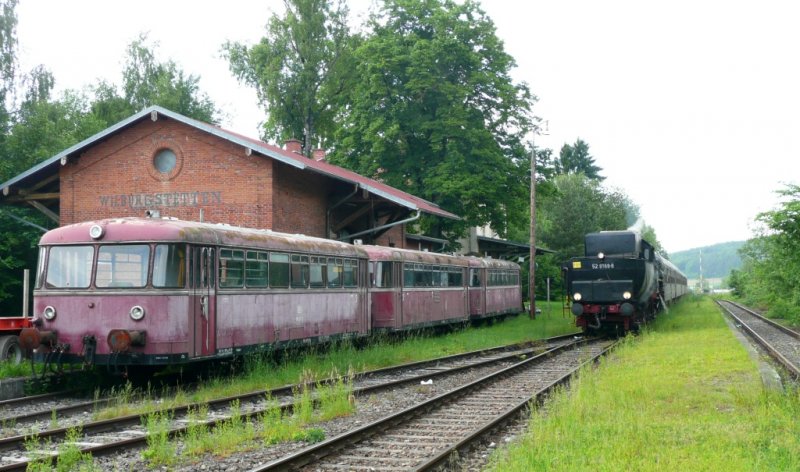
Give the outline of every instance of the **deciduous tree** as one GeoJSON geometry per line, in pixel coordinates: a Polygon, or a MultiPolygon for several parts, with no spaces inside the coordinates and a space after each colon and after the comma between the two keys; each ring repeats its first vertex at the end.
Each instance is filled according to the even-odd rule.
{"type": "Polygon", "coordinates": [[[331,160],[437,203],[465,219],[461,226],[448,228],[456,233],[466,225],[479,226],[490,224],[501,236],[506,233],[509,220],[522,217],[528,210],[529,157],[524,141],[531,128],[531,108],[535,99],[525,84],[515,83],[509,74],[516,62],[505,50],[492,21],[474,1],[408,0],[386,0],[370,22],[372,32],[355,51],[356,82],[349,89],[349,105],[341,111],[341,124],[337,130],[337,148],[331,160]]]}
{"type": "Polygon", "coordinates": [[[636,221],[638,214],[638,208],[622,191],[603,188],[597,180],[590,179],[582,174],[563,174],[556,177],[554,181],[557,192],[555,196],[544,203],[542,209],[544,224],[540,226],[541,238],[543,246],[559,252],[565,258],[583,255],[584,234],[605,230],[624,230],[630,226],[631,220],[636,221]]]}
{"type": "Polygon", "coordinates": [[[267,113],[263,137],[281,142],[291,138],[302,139],[304,154],[309,157],[314,146],[330,147],[339,100],[353,71],[351,60],[352,47],[358,38],[350,34],[347,22],[348,9],[342,0],[284,0],[285,12],[283,16],[273,15],[267,25],[266,34],[258,44],[250,46],[239,43],[227,43],[224,48],[235,76],[256,89],[260,103],[267,113]]]}
{"type": "Polygon", "coordinates": [[[199,89],[199,76],[187,74],[171,59],[163,62],[158,60],[155,53],[158,43],[149,45],[147,35],[143,34],[128,46],[126,58],[122,73],[122,85],[121,90],[106,82],[100,82],[95,87],[95,99],[92,108],[95,115],[110,125],[124,119],[148,106],[157,105],[197,120],[212,123],[217,122],[219,113],[210,97],[199,89]]]}

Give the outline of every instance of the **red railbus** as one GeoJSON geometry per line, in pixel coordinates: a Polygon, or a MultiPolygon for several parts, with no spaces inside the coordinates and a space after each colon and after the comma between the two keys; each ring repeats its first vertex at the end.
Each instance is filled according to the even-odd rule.
{"type": "Polygon", "coordinates": [[[298,342],[308,344],[340,338],[364,336],[375,330],[397,331],[440,324],[467,322],[471,317],[483,317],[522,311],[518,266],[514,263],[373,246],[354,245],[318,238],[216,224],[152,218],[120,218],[70,225],[47,232],[40,241],[40,261],[34,288],[34,321],[20,332],[20,344],[59,361],[107,365],[162,365],[221,358],[298,342]],[[470,287],[471,267],[477,268],[481,285],[470,287]],[[480,300],[480,308],[471,307],[473,294],[480,300]]]}

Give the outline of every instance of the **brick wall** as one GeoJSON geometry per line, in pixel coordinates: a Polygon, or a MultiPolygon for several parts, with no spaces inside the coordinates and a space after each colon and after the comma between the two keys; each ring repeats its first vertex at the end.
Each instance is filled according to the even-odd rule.
{"type": "MultiPolygon", "coordinates": [[[[399,225],[389,229],[375,241],[375,245],[386,246],[392,246],[399,248],[407,248],[404,234],[405,225],[399,225]]],[[[411,247],[408,249],[416,249],[416,247],[411,247]]]]}
{"type": "Polygon", "coordinates": [[[205,221],[225,223],[248,227],[273,228],[272,205],[273,160],[255,155],[247,156],[244,148],[162,116],[156,122],[144,121],[91,147],[77,159],[73,157],[60,169],[61,187],[60,217],[62,225],[82,221],[112,217],[141,216],[149,209],[160,211],[161,215],[188,220],[198,220],[202,208],[205,221]],[[157,152],[167,147],[176,154],[176,166],[171,172],[161,173],[153,166],[153,159],[157,152]]]}
{"type": "Polygon", "coordinates": [[[302,234],[326,238],[326,216],[328,189],[328,181],[324,176],[308,171],[302,171],[279,162],[274,162],[273,166],[274,174],[274,191],[273,195],[274,209],[273,218],[275,231],[297,234],[302,234]]]}

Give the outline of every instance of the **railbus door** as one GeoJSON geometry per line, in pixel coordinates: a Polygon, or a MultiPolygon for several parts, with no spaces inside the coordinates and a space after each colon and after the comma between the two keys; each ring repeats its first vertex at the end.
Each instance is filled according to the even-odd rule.
{"type": "Polygon", "coordinates": [[[193,308],[192,312],[193,338],[193,357],[202,357],[214,355],[216,348],[216,300],[215,281],[216,277],[215,256],[215,249],[211,247],[194,247],[193,252],[194,268],[193,283],[193,308]]]}

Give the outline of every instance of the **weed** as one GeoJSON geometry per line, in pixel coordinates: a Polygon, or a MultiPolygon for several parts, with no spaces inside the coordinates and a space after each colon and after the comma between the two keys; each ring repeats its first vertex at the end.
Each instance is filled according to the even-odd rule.
{"type": "Polygon", "coordinates": [[[170,465],[175,461],[176,446],[169,441],[169,435],[171,419],[171,415],[165,413],[153,412],[143,417],[143,422],[147,432],[147,447],[142,454],[143,458],[153,466],[170,465]]]}
{"type": "Polygon", "coordinates": [[[292,439],[295,441],[304,441],[310,443],[317,443],[323,441],[325,438],[325,432],[320,428],[311,428],[306,430],[300,431],[293,435],[292,439]]]}
{"type": "Polygon", "coordinates": [[[93,463],[91,454],[81,452],[80,448],[76,443],[80,440],[82,435],[80,427],[69,428],[65,438],[65,442],[60,445],[58,449],[59,455],[55,470],[59,472],[68,472],[75,471],[86,472],[99,470],[93,463]]]}
{"type": "Polygon", "coordinates": [[[285,417],[278,402],[268,397],[267,400],[268,407],[264,413],[260,417],[262,436],[263,440],[266,445],[270,445],[288,441],[301,431],[300,427],[289,417],[285,417]]]}
{"type": "Polygon", "coordinates": [[[58,427],[58,423],[57,412],[55,408],[51,410],[50,429],[57,429],[58,427]]]}
{"type": "Polygon", "coordinates": [[[51,450],[51,444],[49,440],[43,443],[40,440],[38,433],[25,438],[25,449],[30,459],[28,464],[27,471],[34,472],[48,472],[53,470],[53,460],[52,456],[44,451],[51,450]]]}
{"type": "Polygon", "coordinates": [[[295,387],[293,390],[294,400],[294,420],[301,426],[308,424],[313,420],[313,416],[314,410],[312,394],[308,383],[302,382],[299,387],[295,387]]]}
{"type": "Polygon", "coordinates": [[[331,378],[337,379],[329,384],[318,384],[316,388],[319,407],[319,416],[321,421],[326,421],[334,418],[351,415],[355,412],[355,399],[352,394],[353,390],[352,383],[352,371],[345,377],[339,376],[338,372],[335,368],[331,374],[331,378]]]}
{"type": "Polygon", "coordinates": [[[187,416],[188,421],[188,425],[186,433],[184,437],[184,449],[183,454],[190,457],[196,457],[202,454],[205,450],[205,440],[208,435],[209,429],[206,423],[208,416],[208,406],[204,405],[198,409],[189,409],[187,416]]]}

